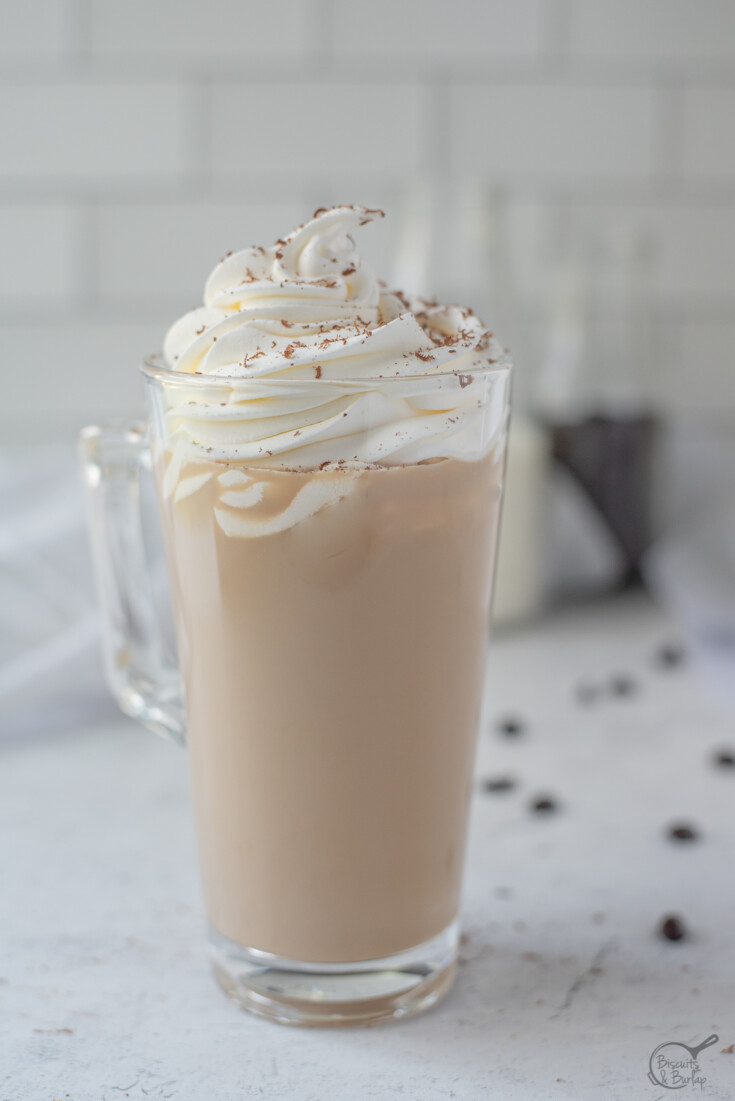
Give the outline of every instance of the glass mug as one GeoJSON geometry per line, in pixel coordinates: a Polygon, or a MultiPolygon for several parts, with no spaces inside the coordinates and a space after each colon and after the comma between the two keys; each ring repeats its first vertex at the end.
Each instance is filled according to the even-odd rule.
{"type": "MultiPolygon", "coordinates": [[[[382,467],[327,463],[306,472],[272,461],[268,468],[187,452],[185,444],[211,402],[230,404],[236,417],[263,397],[259,381],[168,372],[154,356],[142,366],[151,424],[115,422],[82,430],[80,444],[108,683],[121,708],[152,730],[188,746],[201,872],[210,927],[209,948],[216,977],[226,992],[250,1011],[287,1023],[344,1024],[410,1015],[432,1005],[450,987],[456,968],[458,913],[499,519],[510,391],[508,363],[472,372],[477,401],[469,442],[472,455],[382,467]],[[174,612],[179,669],[167,649],[147,562],[140,502],[142,472],[153,470],[174,612]]],[[[358,459],[362,435],[382,430],[364,380],[273,380],[266,383],[301,405],[349,402],[358,459]]],[[[433,409],[453,406],[441,391],[467,385],[468,376],[449,374],[380,379],[381,393],[433,409]]]]}

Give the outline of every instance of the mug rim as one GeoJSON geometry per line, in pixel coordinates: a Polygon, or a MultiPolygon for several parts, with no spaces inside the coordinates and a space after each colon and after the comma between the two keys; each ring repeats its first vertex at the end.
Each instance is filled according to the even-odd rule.
{"type": "Polygon", "coordinates": [[[508,377],[512,372],[514,365],[509,355],[505,351],[502,358],[485,366],[473,368],[469,371],[456,369],[437,371],[429,371],[391,376],[379,376],[303,378],[274,377],[270,375],[262,375],[253,377],[204,374],[178,371],[166,366],[162,353],[151,353],[144,358],[139,369],[146,378],[160,382],[190,386],[218,386],[231,389],[233,385],[251,382],[263,383],[267,381],[268,385],[291,387],[295,385],[318,388],[327,385],[338,385],[360,387],[366,384],[385,386],[415,381],[439,381],[471,375],[473,379],[482,378],[508,377]]]}

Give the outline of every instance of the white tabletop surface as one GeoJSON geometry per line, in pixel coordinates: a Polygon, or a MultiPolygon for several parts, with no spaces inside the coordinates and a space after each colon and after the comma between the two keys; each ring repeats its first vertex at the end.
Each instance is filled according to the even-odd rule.
{"type": "Polygon", "coordinates": [[[463,914],[465,934],[458,984],[442,1005],[420,1018],[379,1027],[333,1031],[288,1029],[244,1014],[222,995],[207,971],[184,753],[122,720],[112,726],[7,746],[0,751],[0,840],[3,910],[0,951],[0,1101],[234,1101],[241,1098],[470,1101],[485,1097],[509,1101],[700,1098],[731,1101],[735,1093],[735,1015],[735,771],[712,766],[712,751],[735,743],[735,721],[709,699],[689,665],[666,671],[655,665],[656,647],[676,635],[670,623],[640,598],[567,614],[493,641],[477,777],[508,773],[519,785],[505,794],[475,794],[463,914]],[[720,1039],[699,1056],[701,1084],[673,1091],[648,1081],[649,1056],[664,1041],[697,1044],[714,1032],[720,1039]],[[682,914],[691,936],[674,944],[656,935],[660,915],[671,911],[682,914]],[[665,837],[665,826],[678,819],[692,820],[701,832],[701,841],[674,843],[665,837]],[[558,814],[531,815],[529,800],[547,791],[559,801],[558,814]],[[617,673],[634,677],[635,694],[616,697],[607,687],[617,673]],[[522,717],[525,731],[512,739],[497,732],[499,718],[522,717]],[[574,690],[583,681],[604,689],[593,703],[579,705],[574,690]]]}

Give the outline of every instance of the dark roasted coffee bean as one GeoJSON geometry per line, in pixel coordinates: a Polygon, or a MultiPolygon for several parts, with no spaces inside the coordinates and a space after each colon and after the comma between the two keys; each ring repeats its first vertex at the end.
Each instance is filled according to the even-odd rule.
{"type": "Polygon", "coordinates": [[[631,677],[627,675],[617,675],[610,679],[610,690],[613,695],[622,698],[627,698],[632,696],[638,691],[638,686],[635,680],[631,677]]]}
{"type": "Polygon", "coordinates": [[[530,803],[530,808],[533,813],[543,815],[550,814],[556,812],[559,808],[556,800],[550,796],[544,795],[536,798],[530,803]]]}
{"type": "Polygon", "coordinates": [[[686,929],[682,921],[678,916],[672,915],[668,915],[661,919],[659,930],[661,936],[666,939],[672,941],[678,941],[684,939],[687,935],[686,929]]]}
{"type": "Polygon", "coordinates": [[[593,684],[587,683],[580,683],[575,690],[575,697],[578,703],[584,705],[589,705],[595,702],[599,696],[599,688],[593,684]]]}
{"type": "Polygon", "coordinates": [[[499,721],[498,726],[499,731],[504,735],[510,737],[515,737],[524,733],[525,727],[524,723],[516,717],[507,717],[499,721]]]}
{"type": "Polygon", "coordinates": [[[657,664],[662,668],[667,669],[672,669],[680,666],[684,663],[685,657],[685,652],[683,646],[675,642],[664,644],[659,648],[656,657],[657,664]]]}
{"type": "Polygon", "coordinates": [[[504,793],[513,790],[516,786],[516,782],[512,777],[506,776],[499,776],[497,777],[488,777],[482,781],[482,789],[487,793],[504,793]]]}
{"type": "Polygon", "coordinates": [[[699,836],[696,830],[691,826],[685,823],[676,823],[669,827],[668,835],[671,839],[679,841],[693,841],[698,840],[699,836]]]}

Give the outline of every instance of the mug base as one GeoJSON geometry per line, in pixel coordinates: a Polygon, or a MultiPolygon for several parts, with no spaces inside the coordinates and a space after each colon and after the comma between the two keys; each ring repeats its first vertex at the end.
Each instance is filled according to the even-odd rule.
{"type": "Polygon", "coordinates": [[[413,948],[389,957],[349,963],[303,963],[253,949],[245,949],[210,928],[209,955],[215,976],[222,990],[242,1008],[256,1015],[285,1024],[304,1026],[350,1026],[404,1018],[423,1012],[438,1002],[451,988],[456,972],[459,925],[455,922],[436,937],[413,948]]]}

